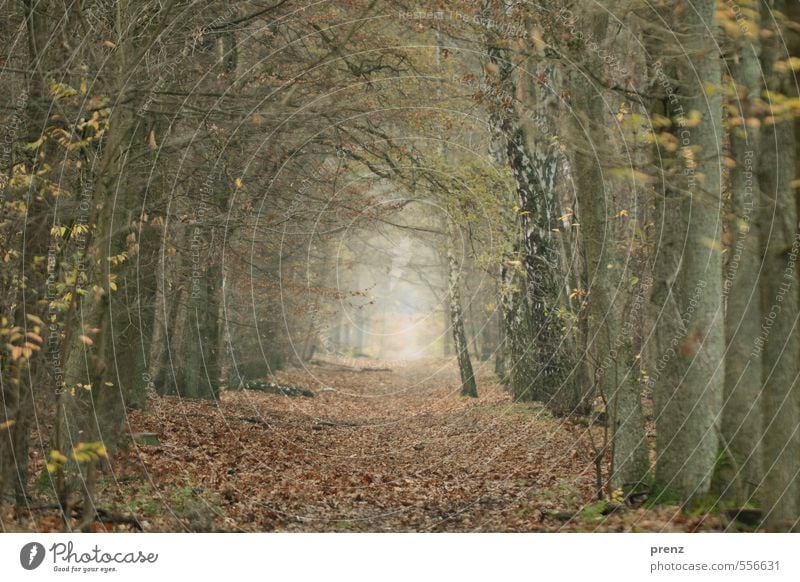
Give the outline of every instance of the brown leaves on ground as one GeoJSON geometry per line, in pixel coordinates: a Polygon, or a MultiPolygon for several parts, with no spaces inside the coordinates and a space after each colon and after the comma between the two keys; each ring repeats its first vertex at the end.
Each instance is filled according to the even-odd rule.
{"type": "Polygon", "coordinates": [[[252,391],[224,393],[219,403],[175,398],[160,398],[146,411],[129,415],[130,431],[159,433],[160,445],[134,445],[126,452],[117,454],[104,474],[98,503],[138,517],[145,531],[680,531],[718,528],[720,524],[684,516],[673,507],[655,510],[627,509],[603,517],[586,511],[595,501],[593,455],[586,430],[568,420],[553,418],[540,404],[512,402],[507,392],[479,368],[479,399],[460,397],[457,373],[452,365],[430,362],[392,371],[346,371],[317,366],[279,373],[273,381],[314,390],[316,398],[297,398],[252,391]]]}

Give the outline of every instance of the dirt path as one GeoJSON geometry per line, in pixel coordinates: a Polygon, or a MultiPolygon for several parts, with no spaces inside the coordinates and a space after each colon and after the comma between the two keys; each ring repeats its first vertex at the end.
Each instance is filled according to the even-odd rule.
{"type": "Polygon", "coordinates": [[[577,511],[592,500],[593,474],[589,452],[563,422],[551,418],[542,407],[532,404],[513,404],[503,388],[487,382],[486,374],[481,373],[481,397],[477,400],[460,398],[454,368],[431,362],[394,371],[349,372],[320,367],[278,374],[277,380],[317,391],[317,398],[293,398],[250,391],[226,393],[219,408],[203,403],[165,399],[152,412],[130,419],[136,430],[149,430],[162,434],[161,447],[140,447],[138,454],[142,468],[152,478],[155,489],[193,487],[193,498],[206,500],[218,527],[225,530],[280,531],[527,531],[564,526],[547,519],[548,512],[577,511]]]}
{"type": "MultiPolygon", "coordinates": [[[[515,404],[487,371],[478,369],[480,399],[461,398],[455,367],[434,361],[391,371],[341,371],[327,365],[280,373],[274,380],[315,390],[316,398],[289,397],[253,391],[225,391],[219,403],[159,397],[147,410],[129,416],[131,431],[159,433],[159,445],[134,445],[127,453],[117,454],[102,479],[99,504],[114,511],[138,515],[146,531],[659,531],[710,528],[706,520],[689,520],[673,508],[627,510],[606,517],[592,512],[595,503],[593,454],[585,427],[551,417],[540,404],[515,404]]],[[[47,531],[41,519],[30,528],[47,531]]],[[[50,515],[54,531],[61,528],[57,518],[50,515]]]]}

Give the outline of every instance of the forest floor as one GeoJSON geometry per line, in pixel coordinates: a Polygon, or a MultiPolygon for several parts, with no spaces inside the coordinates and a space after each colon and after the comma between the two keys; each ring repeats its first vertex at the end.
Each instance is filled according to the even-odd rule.
{"type": "MultiPolygon", "coordinates": [[[[249,390],[224,392],[219,402],[193,401],[172,397],[154,399],[148,409],[129,415],[130,431],[158,433],[159,444],[136,444],[114,456],[102,473],[97,503],[114,515],[135,515],[144,531],[369,531],[390,532],[491,531],[704,531],[725,529],[718,514],[685,515],[678,507],[633,508],[622,504],[606,516],[607,504],[597,502],[592,437],[599,445],[603,427],[588,428],[582,423],[552,417],[540,404],[515,402],[487,369],[478,368],[479,399],[459,397],[457,373],[453,365],[432,360],[389,371],[345,370],[326,365],[282,372],[273,379],[283,384],[306,387],[317,393],[315,398],[291,397],[249,390]]],[[[15,513],[7,506],[0,514],[0,526],[7,531],[58,531],[62,526],[55,511],[15,513]]],[[[132,526],[116,524],[103,527],[128,532],[132,526]]]]}

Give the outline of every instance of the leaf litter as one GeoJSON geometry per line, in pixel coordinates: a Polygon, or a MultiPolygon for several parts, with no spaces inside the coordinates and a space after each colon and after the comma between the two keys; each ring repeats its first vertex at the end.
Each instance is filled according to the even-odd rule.
{"type": "MultiPolygon", "coordinates": [[[[593,449],[588,428],[569,419],[553,418],[540,403],[516,403],[485,366],[478,366],[479,399],[460,397],[457,369],[450,363],[431,360],[389,370],[350,370],[319,365],[279,372],[267,380],[316,392],[315,398],[298,398],[254,390],[224,391],[218,402],[166,397],[156,398],[146,410],[129,413],[130,432],[158,434],[157,444],[133,444],[113,455],[100,480],[98,503],[122,514],[135,515],[143,531],[329,532],[333,531],[410,532],[704,531],[721,529],[720,517],[710,514],[691,517],[672,505],[650,509],[625,507],[604,514],[598,510],[593,449]]],[[[5,531],[57,531],[64,526],[54,513],[18,512],[2,505],[0,524],[5,531]]],[[[102,524],[93,531],[130,531],[129,525],[102,524]]]]}

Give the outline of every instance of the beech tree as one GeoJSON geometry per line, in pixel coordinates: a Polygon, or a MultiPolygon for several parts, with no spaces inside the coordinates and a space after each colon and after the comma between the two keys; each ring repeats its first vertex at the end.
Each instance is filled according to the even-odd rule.
{"type": "MultiPolygon", "coordinates": [[[[360,0],[302,6],[287,1],[35,2],[8,2],[2,37],[0,119],[0,336],[0,501],[25,506],[38,494],[57,507],[64,529],[89,530],[98,516],[98,497],[109,493],[114,461],[139,437],[129,420],[189,398],[197,406],[229,407],[235,390],[264,390],[281,397],[309,396],[310,388],[276,383],[277,373],[391,371],[395,363],[414,358],[451,372],[470,408],[503,401],[521,414],[552,417],[583,446],[560,453],[593,465],[598,513],[660,503],[728,515],[755,515],[752,526],[771,531],[796,530],[800,509],[800,441],[798,239],[799,37],[797,2],[694,0],[658,5],[622,0],[598,2],[377,2],[360,0]]],[[[314,389],[341,393],[319,374],[314,389]]]]}

